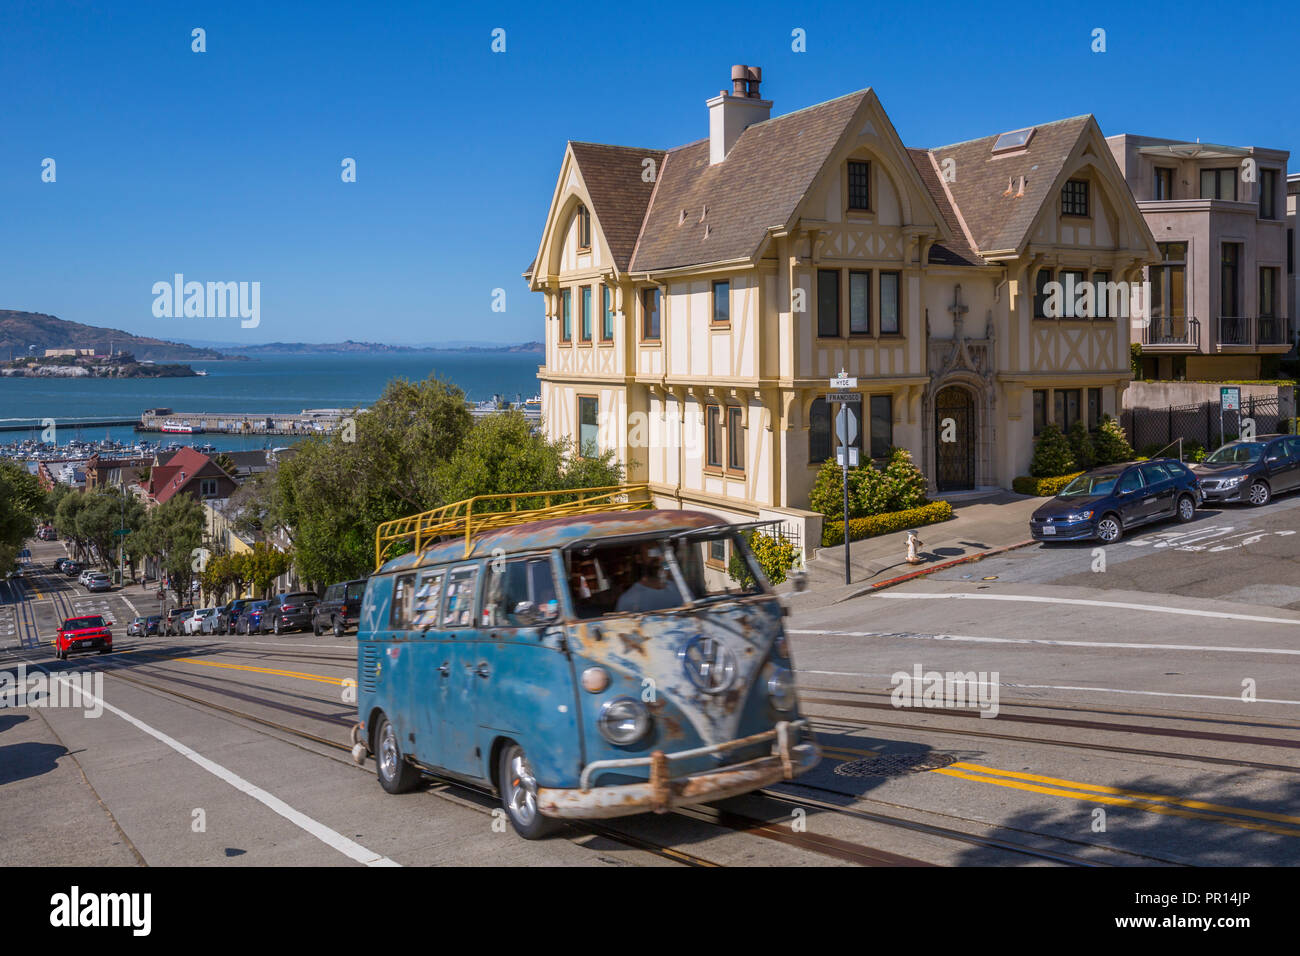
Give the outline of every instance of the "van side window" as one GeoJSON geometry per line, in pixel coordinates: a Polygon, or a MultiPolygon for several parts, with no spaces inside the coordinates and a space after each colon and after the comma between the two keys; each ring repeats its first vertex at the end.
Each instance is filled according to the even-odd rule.
{"type": "Polygon", "coordinates": [[[454,569],[448,573],[446,584],[446,599],[442,617],[442,628],[472,627],[474,623],[473,608],[478,568],[474,567],[454,569]]]}
{"type": "Polygon", "coordinates": [[[390,612],[390,628],[397,630],[404,630],[409,627],[412,619],[413,600],[415,580],[415,574],[407,574],[398,577],[394,585],[393,597],[390,612]]]}
{"type": "Polygon", "coordinates": [[[533,627],[556,620],[559,616],[559,604],[549,557],[536,557],[510,561],[498,570],[494,566],[488,580],[488,588],[483,610],[483,625],[490,627],[533,627]]]}
{"type": "Polygon", "coordinates": [[[444,574],[442,570],[423,572],[420,578],[420,583],[416,595],[416,619],[414,625],[416,629],[427,630],[437,626],[438,614],[444,574]]]}

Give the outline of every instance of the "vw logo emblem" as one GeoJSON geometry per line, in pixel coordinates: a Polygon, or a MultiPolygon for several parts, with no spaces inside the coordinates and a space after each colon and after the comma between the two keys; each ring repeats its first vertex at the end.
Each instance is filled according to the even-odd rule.
{"type": "Polygon", "coordinates": [[[733,684],[736,674],[736,659],[728,649],[713,638],[701,635],[690,640],[679,654],[687,678],[699,689],[708,694],[719,694],[729,689],[733,684]]]}

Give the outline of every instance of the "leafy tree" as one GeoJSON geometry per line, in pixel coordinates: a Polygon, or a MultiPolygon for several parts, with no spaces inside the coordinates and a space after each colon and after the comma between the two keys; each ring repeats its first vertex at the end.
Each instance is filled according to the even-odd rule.
{"type": "Polygon", "coordinates": [[[27,538],[33,534],[35,522],[43,515],[47,502],[36,478],[19,465],[5,461],[0,461],[0,577],[9,572],[16,564],[19,552],[27,538]]]}
{"type": "Polygon", "coordinates": [[[199,551],[203,545],[204,518],[201,505],[189,495],[179,494],[148,512],[139,532],[141,539],[137,546],[157,558],[182,603],[188,600],[191,582],[198,571],[199,551]]]}
{"type": "Polygon", "coordinates": [[[287,572],[293,565],[293,557],[291,553],[281,551],[265,542],[256,542],[251,552],[240,555],[244,562],[248,581],[252,584],[255,594],[263,598],[267,597],[271,584],[274,579],[287,572]]]}
{"type": "Polygon", "coordinates": [[[74,556],[81,561],[86,561],[88,542],[82,537],[78,528],[78,516],[86,503],[86,495],[78,494],[65,494],[58,502],[54,520],[54,525],[59,535],[72,544],[74,556]]]}
{"type": "Polygon", "coordinates": [[[1142,361],[1142,346],[1140,342],[1133,342],[1130,346],[1131,370],[1134,380],[1143,380],[1142,361]]]}
{"type": "Polygon", "coordinates": [[[122,527],[134,532],[140,528],[144,514],[144,507],[140,501],[132,496],[125,496],[113,489],[85,493],[75,518],[76,537],[89,546],[102,562],[109,562],[118,543],[118,536],[114,533],[122,527]]]}
{"type": "Polygon", "coordinates": [[[1077,468],[1086,469],[1093,467],[1095,460],[1095,453],[1092,439],[1086,425],[1082,419],[1077,419],[1071,427],[1067,436],[1077,468]]]}
{"type": "Polygon", "coordinates": [[[1038,434],[1038,440],[1034,446],[1034,456],[1029,465],[1029,474],[1036,478],[1053,478],[1079,470],[1074,461],[1074,453],[1070,448],[1070,442],[1052,422],[1048,422],[1038,434]]]}
{"type": "Polygon", "coordinates": [[[1123,428],[1115,419],[1108,415],[1104,415],[1099,425],[1094,444],[1097,464],[1102,465],[1133,460],[1135,454],[1125,435],[1123,428]]]}

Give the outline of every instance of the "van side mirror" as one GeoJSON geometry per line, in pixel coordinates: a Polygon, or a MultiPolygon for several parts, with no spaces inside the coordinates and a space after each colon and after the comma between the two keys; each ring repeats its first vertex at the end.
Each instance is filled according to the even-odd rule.
{"type": "Polygon", "coordinates": [[[527,601],[517,603],[512,613],[519,626],[528,627],[535,627],[541,624],[544,618],[542,612],[534,602],[527,601]]]}

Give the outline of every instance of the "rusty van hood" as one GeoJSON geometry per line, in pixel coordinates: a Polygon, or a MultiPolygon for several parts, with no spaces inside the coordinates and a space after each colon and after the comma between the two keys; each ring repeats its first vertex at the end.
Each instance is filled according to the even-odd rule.
{"type": "Polygon", "coordinates": [[[620,674],[637,677],[650,697],[651,711],[672,713],[672,719],[688,721],[704,744],[720,743],[741,736],[748,703],[783,625],[779,601],[769,594],[669,611],[607,617],[584,623],[577,632],[581,655],[620,674]]]}

